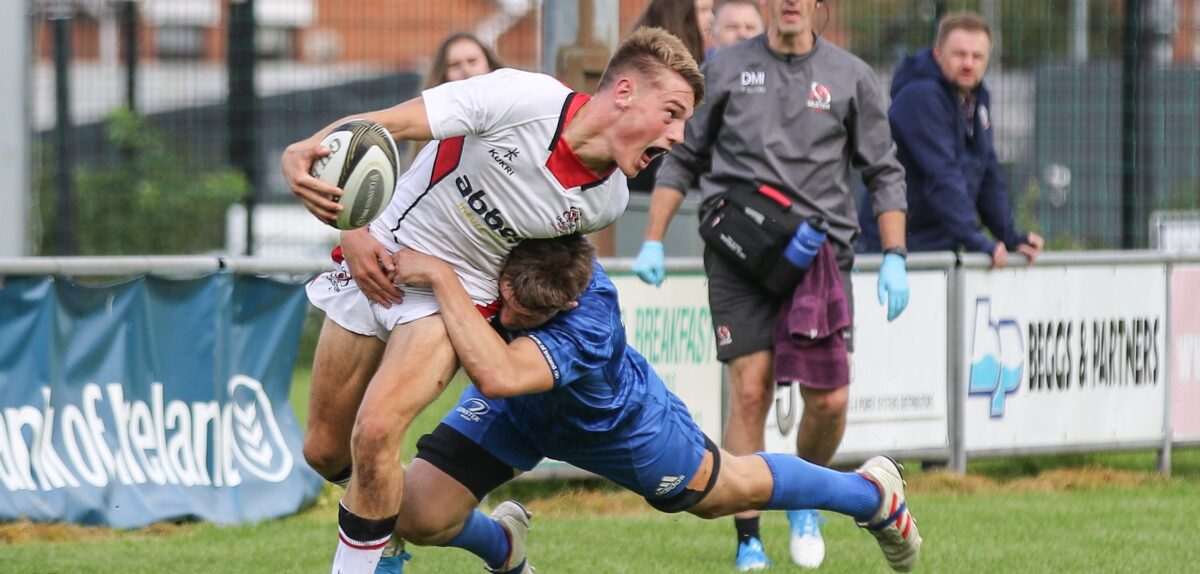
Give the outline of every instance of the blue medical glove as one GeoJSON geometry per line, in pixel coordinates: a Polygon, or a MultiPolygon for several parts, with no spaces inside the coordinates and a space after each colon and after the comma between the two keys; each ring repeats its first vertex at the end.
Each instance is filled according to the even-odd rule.
{"type": "Polygon", "coordinates": [[[659,241],[645,241],[633,265],[632,270],[643,282],[659,287],[663,282],[665,275],[665,262],[663,244],[659,241]]]}
{"type": "Polygon", "coordinates": [[[905,259],[898,254],[886,254],[884,258],[880,269],[877,287],[877,294],[880,305],[884,304],[886,299],[888,310],[887,317],[889,322],[894,320],[903,312],[907,305],[909,296],[909,286],[907,281],[905,259]]]}

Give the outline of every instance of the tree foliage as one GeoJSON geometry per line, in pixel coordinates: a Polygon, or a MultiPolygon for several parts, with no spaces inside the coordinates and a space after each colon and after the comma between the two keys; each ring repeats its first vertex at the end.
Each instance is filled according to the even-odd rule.
{"type": "MultiPolygon", "coordinates": [[[[186,151],[132,112],[122,109],[111,114],[107,120],[107,142],[120,151],[122,159],[109,166],[80,166],[77,172],[73,199],[75,216],[74,229],[77,255],[194,254],[222,249],[225,242],[225,214],[230,205],[242,200],[249,191],[249,185],[241,173],[229,168],[210,170],[198,176],[189,168],[186,151]]],[[[42,160],[39,207],[43,232],[40,242],[40,253],[56,254],[59,208],[52,180],[46,173],[53,168],[53,161],[42,160]]]]}

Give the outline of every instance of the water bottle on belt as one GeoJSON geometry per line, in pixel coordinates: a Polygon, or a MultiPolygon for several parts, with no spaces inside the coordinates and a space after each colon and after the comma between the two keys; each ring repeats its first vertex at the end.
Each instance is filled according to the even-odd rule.
{"type": "Polygon", "coordinates": [[[801,222],[786,246],[780,260],[765,279],[763,284],[772,292],[782,295],[790,295],[803,276],[805,271],[810,267],[821,246],[826,240],[829,228],[828,222],[824,218],[814,215],[801,222]]]}
{"type": "Polygon", "coordinates": [[[784,251],[784,258],[794,266],[800,269],[806,269],[810,267],[813,260],[826,239],[829,228],[827,221],[819,216],[811,216],[800,224],[784,251]]]}

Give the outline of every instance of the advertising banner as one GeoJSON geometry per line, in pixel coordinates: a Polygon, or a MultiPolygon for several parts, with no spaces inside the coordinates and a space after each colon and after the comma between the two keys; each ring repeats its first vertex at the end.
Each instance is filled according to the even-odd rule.
{"type": "MultiPolygon", "coordinates": [[[[949,449],[947,430],[947,271],[917,271],[908,274],[911,298],[905,312],[890,324],[886,319],[886,310],[879,305],[876,293],[877,273],[853,273],[855,300],[855,326],[846,432],[838,453],[848,457],[866,457],[874,454],[918,450],[949,449]]],[[[777,387],[775,401],[767,418],[766,451],[795,453],[796,434],[803,405],[798,387],[791,385],[777,387]]]]}
{"type": "Polygon", "coordinates": [[[303,463],[300,432],[288,396],[306,302],[302,286],[253,277],[220,274],[185,280],[146,277],[104,287],[83,286],[58,277],[6,277],[0,285],[0,520],[58,521],[132,528],[163,520],[190,517],[218,523],[253,522],[293,513],[317,496],[322,480],[303,463]]]}
{"type": "Polygon", "coordinates": [[[1171,325],[1171,346],[1173,361],[1171,372],[1171,424],[1174,441],[1200,442],[1200,266],[1179,266],[1174,268],[1172,276],[1171,325]]]}
{"type": "Polygon", "coordinates": [[[1162,439],[1166,388],[1166,272],[1164,264],[1012,268],[999,271],[964,270],[960,332],[964,334],[961,363],[965,447],[968,453],[1056,447],[1109,446],[1162,439]]]}
{"type": "Polygon", "coordinates": [[[671,390],[680,396],[703,431],[716,441],[720,441],[723,418],[721,401],[722,385],[722,365],[716,358],[711,316],[708,304],[706,278],[702,273],[672,273],[662,289],[647,285],[632,275],[622,274],[611,278],[618,289],[628,344],[644,356],[671,390]]]}

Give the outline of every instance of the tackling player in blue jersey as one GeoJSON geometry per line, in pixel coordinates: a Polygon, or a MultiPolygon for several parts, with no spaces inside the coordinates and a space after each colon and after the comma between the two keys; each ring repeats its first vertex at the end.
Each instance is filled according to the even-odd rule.
{"type": "Polygon", "coordinates": [[[594,250],[584,237],[574,234],[551,239],[526,240],[513,250],[500,277],[501,306],[498,331],[481,316],[451,267],[437,258],[407,250],[397,253],[395,283],[433,289],[455,352],[474,384],[464,390],[458,405],[433,432],[419,440],[417,456],[406,473],[406,494],[397,523],[397,533],[412,543],[461,547],[482,557],[493,572],[531,572],[524,550],[530,515],[516,502],[501,503],[490,519],[475,508],[485,494],[549,456],[610,479],[642,496],[656,509],[713,518],[753,509],[786,510],[812,507],[849,515],[876,537],[891,568],[907,572],[916,562],[922,540],[906,505],[900,465],[885,456],[873,457],[855,472],[840,472],[814,465],[794,455],[767,453],[735,457],[716,446],[694,422],[682,401],[670,392],[641,355],[626,344],[616,289],[594,258],[594,250]]]}

